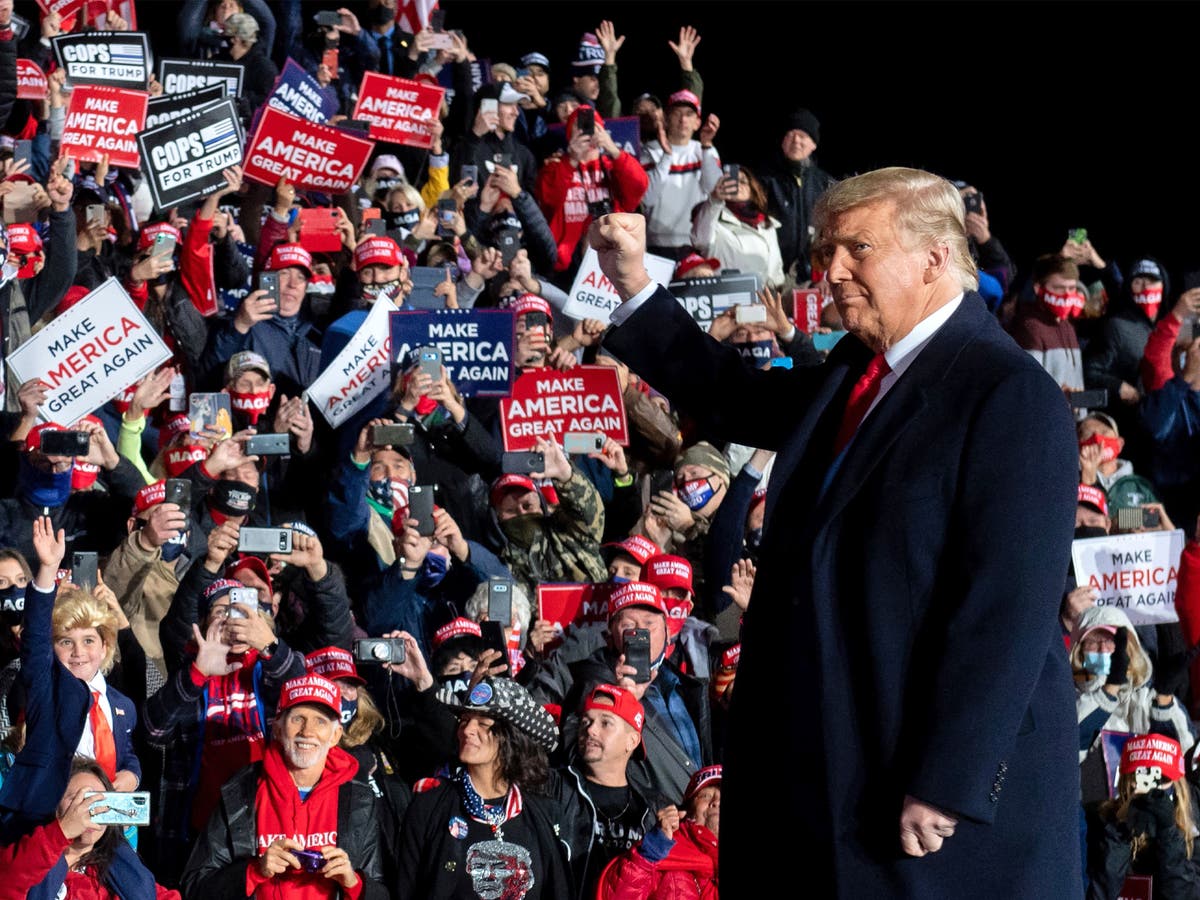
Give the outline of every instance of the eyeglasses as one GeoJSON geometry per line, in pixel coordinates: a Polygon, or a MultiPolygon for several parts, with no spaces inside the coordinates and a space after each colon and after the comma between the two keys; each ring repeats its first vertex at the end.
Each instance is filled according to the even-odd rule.
{"type": "MultiPolygon", "coordinates": [[[[209,613],[212,618],[217,619],[229,619],[232,604],[226,604],[211,607],[209,613]]],[[[259,613],[270,613],[272,608],[259,603],[257,606],[259,613]]]]}

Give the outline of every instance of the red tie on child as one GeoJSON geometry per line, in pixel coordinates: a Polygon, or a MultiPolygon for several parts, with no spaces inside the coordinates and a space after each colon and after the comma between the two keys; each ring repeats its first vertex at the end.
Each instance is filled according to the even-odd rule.
{"type": "Polygon", "coordinates": [[[838,457],[849,443],[878,393],[881,381],[891,370],[883,354],[877,354],[869,363],[866,370],[856,383],[849,398],[834,446],[834,458],[838,457]]]}
{"type": "Polygon", "coordinates": [[[111,780],[116,776],[116,753],[115,742],[111,728],[99,702],[100,691],[92,691],[92,704],[89,712],[89,716],[93,734],[95,759],[111,780]]]}

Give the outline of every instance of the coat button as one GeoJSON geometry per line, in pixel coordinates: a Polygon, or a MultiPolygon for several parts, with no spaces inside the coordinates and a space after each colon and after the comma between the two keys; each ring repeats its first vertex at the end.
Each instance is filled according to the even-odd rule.
{"type": "Polygon", "coordinates": [[[998,797],[997,793],[993,791],[989,796],[990,802],[994,803],[998,802],[998,797]]]}

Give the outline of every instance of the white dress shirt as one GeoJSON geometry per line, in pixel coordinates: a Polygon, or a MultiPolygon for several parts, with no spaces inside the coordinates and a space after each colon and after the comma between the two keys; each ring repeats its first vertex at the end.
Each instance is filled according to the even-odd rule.
{"type": "Polygon", "coordinates": [[[76,754],[91,759],[95,759],[94,735],[91,725],[90,712],[91,694],[98,691],[99,695],[98,703],[109,724],[115,738],[114,718],[112,708],[107,697],[107,684],[103,673],[97,672],[96,676],[87,683],[89,694],[89,716],[87,726],[83,729],[80,741],[76,750],[76,754]]]}

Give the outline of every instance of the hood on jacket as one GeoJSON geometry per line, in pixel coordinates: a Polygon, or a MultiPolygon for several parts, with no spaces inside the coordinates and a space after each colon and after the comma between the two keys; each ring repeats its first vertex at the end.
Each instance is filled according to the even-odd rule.
{"type": "Polygon", "coordinates": [[[1119,608],[1108,606],[1095,606],[1084,611],[1071,635],[1070,661],[1074,672],[1078,673],[1082,671],[1082,648],[1081,639],[1087,631],[1098,626],[1107,626],[1126,629],[1128,633],[1128,649],[1131,671],[1138,674],[1131,680],[1131,687],[1137,689],[1150,682],[1153,672],[1153,666],[1126,614],[1119,608]]]}
{"type": "Polygon", "coordinates": [[[1167,266],[1156,257],[1144,255],[1131,260],[1129,267],[1124,273],[1124,278],[1117,297],[1110,304],[1110,314],[1128,318],[1132,316],[1138,321],[1152,323],[1170,311],[1176,299],[1171,292],[1172,286],[1167,266]],[[1143,262],[1156,266],[1162,275],[1163,293],[1157,316],[1152,320],[1147,319],[1132,297],[1131,285],[1133,278],[1132,274],[1143,262]]]}

